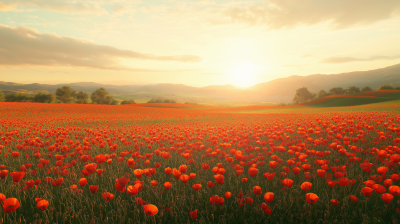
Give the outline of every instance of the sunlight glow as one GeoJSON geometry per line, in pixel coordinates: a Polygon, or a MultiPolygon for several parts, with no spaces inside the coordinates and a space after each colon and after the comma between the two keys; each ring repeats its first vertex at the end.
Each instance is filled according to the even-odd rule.
{"type": "Polygon", "coordinates": [[[256,84],[256,74],[258,71],[258,67],[254,64],[250,62],[244,61],[240,61],[232,65],[232,67],[228,70],[227,74],[227,78],[231,84],[240,87],[247,87],[256,84]]]}

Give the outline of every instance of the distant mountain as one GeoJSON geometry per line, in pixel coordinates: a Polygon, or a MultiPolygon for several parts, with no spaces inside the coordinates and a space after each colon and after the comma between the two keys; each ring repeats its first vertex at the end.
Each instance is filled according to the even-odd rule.
{"type": "Polygon", "coordinates": [[[43,91],[55,93],[56,89],[65,85],[69,86],[77,91],[82,91],[90,93],[101,87],[105,88],[109,93],[114,95],[118,99],[141,99],[161,97],[170,98],[182,101],[200,102],[207,101],[229,101],[253,103],[272,102],[289,102],[292,100],[296,90],[302,87],[308,87],[309,91],[317,93],[320,90],[328,90],[334,87],[339,87],[346,88],[353,85],[359,87],[363,87],[367,85],[374,89],[384,84],[391,84],[395,87],[400,85],[400,63],[389,67],[367,71],[359,71],[346,73],[326,75],[319,74],[304,76],[292,76],[273,80],[268,82],[262,83],[246,88],[241,88],[231,85],[213,85],[199,88],[180,84],[173,84],[165,83],[146,85],[108,85],[91,82],[84,82],[52,85],[35,83],[31,84],[20,84],[12,82],[4,82],[0,81],[0,90],[6,92],[18,92],[35,93],[39,91],[43,91]]]}

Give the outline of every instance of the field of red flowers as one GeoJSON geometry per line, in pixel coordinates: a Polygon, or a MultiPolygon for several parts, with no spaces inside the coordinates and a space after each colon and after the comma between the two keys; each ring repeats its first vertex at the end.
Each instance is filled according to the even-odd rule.
{"type": "Polygon", "coordinates": [[[400,117],[398,104],[387,103],[354,107],[318,109],[301,107],[280,108],[266,107],[248,107],[248,113],[235,113],[236,109],[246,111],[243,107],[234,109],[216,108],[187,109],[198,105],[170,108],[139,106],[121,106],[23,103],[0,103],[0,204],[0,223],[203,223],[398,223],[400,215],[400,147],[400,117]],[[262,113],[250,113],[264,108],[262,113]]]}

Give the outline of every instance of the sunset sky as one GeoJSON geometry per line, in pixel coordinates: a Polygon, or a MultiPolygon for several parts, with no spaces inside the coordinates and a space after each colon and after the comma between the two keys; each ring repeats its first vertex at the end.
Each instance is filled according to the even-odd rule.
{"type": "Polygon", "coordinates": [[[199,86],[230,84],[246,86],[292,75],[329,74],[376,69],[400,63],[400,0],[247,0],[243,1],[221,0],[49,0],[0,0],[0,81],[24,83],[43,83],[50,84],[80,82],[92,82],[122,85],[130,84],[171,83],[199,86]]]}

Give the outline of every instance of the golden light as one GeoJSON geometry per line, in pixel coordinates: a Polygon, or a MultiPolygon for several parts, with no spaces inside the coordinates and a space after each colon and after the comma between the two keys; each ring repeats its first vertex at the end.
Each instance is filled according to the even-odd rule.
{"type": "Polygon", "coordinates": [[[250,62],[244,61],[240,61],[232,65],[232,67],[228,70],[227,75],[227,81],[233,85],[240,87],[247,87],[256,84],[256,74],[258,70],[258,67],[254,64],[250,62]]]}

